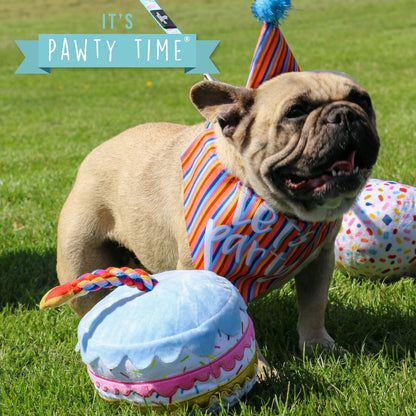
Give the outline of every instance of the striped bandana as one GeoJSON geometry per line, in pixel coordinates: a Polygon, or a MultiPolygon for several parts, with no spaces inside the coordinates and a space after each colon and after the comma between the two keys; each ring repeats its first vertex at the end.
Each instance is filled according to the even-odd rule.
{"type": "Polygon", "coordinates": [[[208,129],[201,132],[191,143],[181,156],[184,179],[184,210],[189,242],[193,263],[196,269],[206,269],[225,277],[233,283],[247,302],[288,276],[309,256],[318,248],[335,226],[336,221],[328,222],[306,222],[277,213],[263,200],[250,189],[244,186],[222,166],[216,155],[214,129],[208,129]]]}

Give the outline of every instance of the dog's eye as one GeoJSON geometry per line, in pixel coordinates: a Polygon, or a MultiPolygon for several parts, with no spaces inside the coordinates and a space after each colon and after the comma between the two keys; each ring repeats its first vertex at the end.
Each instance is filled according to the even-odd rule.
{"type": "Polygon", "coordinates": [[[348,100],[360,106],[367,114],[371,114],[372,112],[372,104],[371,99],[369,95],[365,93],[353,90],[350,94],[348,98],[348,100]]]}
{"type": "Polygon", "coordinates": [[[371,112],[372,106],[371,99],[367,96],[362,96],[357,102],[358,105],[363,108],[363,110],[367,112],[367,113],[371,112]]]}
{"type": "Polygon", "coordinates": [[[286,113],[286,118],[293,119],[299,118],[305,116],[307,113],[303,106],[299,105],[295,105],[291,107],[290,107],[288,111],[286,113]]]}

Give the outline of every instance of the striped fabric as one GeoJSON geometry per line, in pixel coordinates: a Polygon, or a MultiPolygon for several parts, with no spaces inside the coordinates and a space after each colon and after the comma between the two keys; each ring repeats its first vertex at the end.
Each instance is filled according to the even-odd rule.
{"type": "Polygon", "coordinates": [[[294,57],[286,41],[277,24],[269,23],[263,23],[257,44],[254,53],[249,72],[248,80],[246,86],[248,88],[257,88],[263,82],[281,73],[298,71],[300,70],[294,57]]]}
{"type": "Polygon", "coordinates": [[[196,269],[210,270],[229,279],[239,290],[246,302],[290,275],[301,263],[317,249],[334,227],[335,222],[324,222],[310,223],[287,217],[274,211],[250,189],[244,186],[223,167],[216,156],[215,139],[212,129],[207,129],[199,134],[181,156],[184,179],[184,211],[192,259],[196,269]]]}

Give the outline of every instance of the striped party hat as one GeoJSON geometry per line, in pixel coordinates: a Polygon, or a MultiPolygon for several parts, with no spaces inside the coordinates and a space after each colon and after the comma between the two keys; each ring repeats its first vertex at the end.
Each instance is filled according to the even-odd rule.
{"type": "Polygon", "coordinates": [[[246,88],[256,88],[263,82],[281,73],[296,71],[300,70],[294,57],[279,27],[279,21],[287,16],[287,12],[291,6],[290,0],[256,0],[252,7],[252,12],[257,19],[262,22],[262,27],[250,67],[246,88]]]}

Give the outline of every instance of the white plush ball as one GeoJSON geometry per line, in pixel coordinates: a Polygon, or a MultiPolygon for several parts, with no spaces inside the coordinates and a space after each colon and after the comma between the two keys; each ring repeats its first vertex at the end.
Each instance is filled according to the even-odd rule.
{"type": "Polygon", "coordinates": [[[395,182],[376,179],[370,179],[361,193],[352,209],[343,216],[342,226],[335,243],[335,260],[340,269],[346,271],[352,275],[368,277],[373,279],[386,278],[394,278],[408,276],[416,276],[416,188],[395,182]]]}

